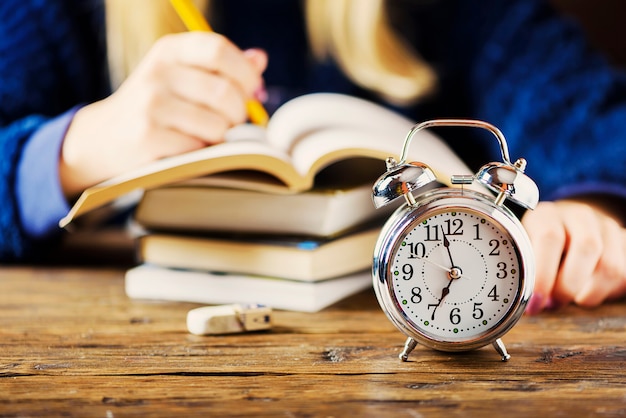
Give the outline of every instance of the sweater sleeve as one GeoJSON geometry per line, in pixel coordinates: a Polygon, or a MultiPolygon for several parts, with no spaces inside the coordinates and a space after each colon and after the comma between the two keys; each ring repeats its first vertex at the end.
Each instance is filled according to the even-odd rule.
{"type": "Polygon", "coordinates": [[[59,232],[58,221],[70,210],[62,190],[60,182],[58,165],[62,141],[78,106],[62,115],[43,124],[31,137],[27,142],[18,166],[16,185],[16,193],[21,224],[26,234],[33,239],[43,239],[59,232]]]}
{"type": "Polygon", "coordinates": [[[46,122],[46,118],[39,116],[30,116],[13,122],[10,126],[0,128],[0,153],[2,157],[0,164],[0,201],[2,205],[0,209],[0,260],[12,261],[27,258],[29,254],[34,253],[35,242],[28,238],[21,226],[15,188],[16,182],[16,168],[23,148],[28,139],[42,124],[46,122]]]}
{"type": "Polygon", "coordinates": [[[626,73],[610,66],[607,60],[597,52],[591,49],[580,27],[555,12],[545,0],[489,0],[481,3],[480,12],[471,1],[465,2],[468,10],[461,9],[460,27],[457,47],[465,52],[465,68],[459,70],[464,76],[472,116],[492,122],[504,132],[508,140],[512,158],[525,157],[529,163],[527,173],[538,183],[542,200],[549,200],[591,192],[611,194],[626,199],[626,73]]]}

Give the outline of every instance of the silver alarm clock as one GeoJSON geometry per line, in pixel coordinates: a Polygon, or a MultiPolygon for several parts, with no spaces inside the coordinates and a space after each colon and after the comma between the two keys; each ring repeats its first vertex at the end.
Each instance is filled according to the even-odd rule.
{"type": "Polygon", "coordinates": [[[519,320],[532,293],[535,273],[533,251],[528,237],[520,221],[504,203],[508,199],[529,210],[537,206],[539,195],[537,186],[524,172],[526,160],[510,161],[506,140],[498,128],[483,121],[459,119],[442,119],[428,121],[415,125],[405,139],[400,163],[391,158],[387,159],[387,171],[377,181],[373,188],[373,200],[376,207],[382,207],[403,196],[406,201],[391,216],[382,229],[375,248],[373,260],[373,283],[379,304],[393,324],[409,338],[400,357],[404,362],[418,343],[433,349],[450,352],[472,350],[492,343],[504,362],[510,357],[500,338],[519,320]],[[456,126],[487,129],[499,142],[503,161],[485,164],[474,176],[462,175],[452,176],[451,183],[456,187],[431,187],[437,180],[432,170],[422,162],[405,162],[412,137],[420,130],[441,126],[456,126]],[[495,193],[477,191],[462,186],[476,181],[495,193]]]}

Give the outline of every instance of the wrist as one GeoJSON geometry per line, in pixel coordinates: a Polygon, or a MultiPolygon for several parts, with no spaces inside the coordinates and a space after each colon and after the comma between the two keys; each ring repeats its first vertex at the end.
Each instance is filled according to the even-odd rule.
{"type": "Polygon", "coordinates": [[[97,104],[90,104],[77,110],[68,128],[62,143],[59,159],[59,177],[62,189],[64,194],[68,200],[72,200],[86,188],[95,184],[105,179],[98,175],[99,171],[99,167],[98,160],[94,160],[91,156],[93,152],[90,148],[95,147],[95,142],[89,139],[94,135],[89,133],[98,127],[91,119],[90,116],[91,109],[97,104]]]}

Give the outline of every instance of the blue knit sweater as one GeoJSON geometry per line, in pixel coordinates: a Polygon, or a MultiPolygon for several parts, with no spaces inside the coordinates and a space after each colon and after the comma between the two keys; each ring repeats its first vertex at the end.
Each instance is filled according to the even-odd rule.
{"type": "MultiPolygon", "coordinates": [[[[431,2],[421,5],[405,0],[393,0],[395,22],[426,58],[440,71],[441,85],[437,96],[411,109],[400,109],[417,121],[435,117],[471,117],[486,120],[500,127],[508,139],[513,159],[522,156],[529,161],[528,174],[537,180],[543,200],[590,192],[603,192],[626,198],[626,79],[624,74],[610,68],[602,57],[589,50],[581,33],[575,26],[557,17],[544,0],[466,0],[431,2]]],[[[46,242],[28,238],[19,215],[16,184],[17,168],[26,144],[41,127],[74,106],[100,99],[108,93],[102,25],[102,6],[100,0],[3,0],[0,4],[0,236],[0,260],[26,260],[44,252],[46,242]]],[[[336,91],[373,99],[368,93],[350,83],[332,64],[309,65],[299,3],[292,0],[214,0],[221,20],[211,23],[242,47],[261,46],[270,52],[270,66],[266,73],[267,86],[285,92],[283,98],[314,91],[336,91]]],[[[449,133],[450,143],[472,166],[498,160],[500,155],[492,143],[479,135],[449,133]]],[[[39,190],[43,203],[47,198],[47,190],[39,190]]]]}
{"type": "MultiPolygon", "coordinates": [[[[26,142],[37,129],[53,118],[79,103],[86,103],[105,97],[107,86],[103,50],[99,45],[100,31],[96,23],[102,16],[96,2],[84,1],[9,0],[0,2],[0,154],[2,158],[0,162],[0,260],[18,260],[32,257],[45,250],[37,247],[47,244],[27,239],[18,216],[15,185],[18,162],[26,142]]],[[[43,202],[47,199],[48,190],[39,190],[43,202]]]]}

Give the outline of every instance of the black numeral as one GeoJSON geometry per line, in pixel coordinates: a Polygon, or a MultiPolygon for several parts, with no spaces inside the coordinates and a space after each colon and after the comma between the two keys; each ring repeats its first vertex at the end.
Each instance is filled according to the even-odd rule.
{"type": "Polygon", "coordinates": [[[488,294],[489,297],[494,301],[498,301],[500,296],[499,295],[497,292],[497,288],[495,284],[488,294]]]}
{"type": "Polygon", "coordinates": [[[472,314],[473,318],[477,320],[482,318],[484,314],[483,310],[479,307],[483,304],[481,303],[474,303],[474,307],[473,312],[472,314]]]}
{"type": "Polygon", "coordinates": [[[419,304],[422,300],[421,292],[421,288],[419,287],[414,287],[411,292],[412,294],[411,298],[411,302],[415,304],[419,304]]]}
{"type": "Polygon", "coordinates": [[[499,248],[500,244],[499,240],[493,239],[489,241],[489,246],[493,248],[489,254],[491,256],[499,256],[500,254],[499,248]]]}
{"type": "Polygon", "coordinates": [[[457,219],[451,220],[447,219],[449,220],[444,220],[447,225],[447,230],[446,235],[463,235],[463,222],[461,219],[457,219]]]}
{"type": "Polygon", "coordinates": [[[426,249],[425,244],[421,242],[420,242],[416,244],[414,243],[409,243],[410,253],[409,259],[410,258],[423,258],[425,257],[426,249]]]}
{"type": "Polygon", "coordinates": [[[437,225],[427,225],[425,226],[426,230],[426,237],[425,241],[438,241],[440,240],[439,235],[439,229],[437,225]]]}
{"type": "Polygon", "coordinates": [[[404,264],[402,267],[403,279],[406,280],[410,280],[413,276],[413,266],[410,264],[404,264]]]}
{"type": "Polygon", "coordinates": [[[507,264],[504,262],[500,262],[497,264],[498,272],[496,273],[496,277],[499,279],[503,279],[507,277],[507,270],[506,272],[507,264]]]}
{"type": "Polygon", "coordinates": [[[474,240],[482,240],[481,236],[480,235],[480,225],[478,224],[474,224],[475,231],[475,235],[474,240]]]}
{"type": "Polygon", "coordinates": [[[459,324],[461,322],[460,309],[461,308],[453,308],[450,313],[450,322],[455,325],[459,324]]]}

